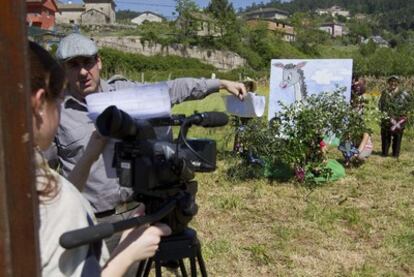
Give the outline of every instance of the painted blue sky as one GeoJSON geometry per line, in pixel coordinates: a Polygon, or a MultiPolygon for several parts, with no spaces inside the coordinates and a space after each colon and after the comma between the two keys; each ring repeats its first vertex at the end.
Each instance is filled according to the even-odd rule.
{"type": "Polygon", "coordinates": [[[348,101],[350,98],[350,90],[352,75],[352,59],[305,59],[301,60],[297,59],[283,59],[277,60],[272,60],[270,84],[269,103],[269,113],[273,118],[274,113],[280,110],[278,103],[280,101],[285,104],[290,104],[294,102],[294,91],[293,87],[281,88],[282,74],[283,69],[272,65],[278,63],[282,63],[283,65],[290,64],[296,65],[300,62],[307,62],[302,68],[304,73],[307,90],[308,95],[316,94],[322,92],[328,92],[333,91],[338,87],[346,87],[344,94],[348,101]]]}
{"type": "MultiPolygon", "coordinates": [[[[170,19],[174,18],[173,13],[175,10],[176,0],[115,0],[116,6],[117,4],[117,9],[124,10],[130,9],[136,11],[152,11],[161,14],[166,17],[170,19]]],[[[233,5],[236,11],[240,8],[252,5],[254,3],[266,3],[271,1],[269,0],[229,0],[233,5]]],[[[194,0],[200,7],[205,7],[209,4],[210,0],[194,0]]],[[[82,3],[82,0],[72,0],[71,3],[82,3]]],[[[60,0],[61,2],[66,3],[69,1],[67,0],[60,0]]]]}

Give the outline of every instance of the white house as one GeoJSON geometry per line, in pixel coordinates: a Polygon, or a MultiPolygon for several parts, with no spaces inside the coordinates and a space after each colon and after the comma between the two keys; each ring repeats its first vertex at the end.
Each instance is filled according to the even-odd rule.
{"type": "Polygon", "coordinates": [[[389,43],[385,39],[380,36],[372,36],[364,40],[362,40],[362,43],[366,44],[371,40],[379,47],[389,47],[389,43]]]}
{"type": "Polygon", "coordinates": [[[239,15],[247,20],[252,19],[259,19],[276,20],[280,20],[287,19],[289,15],[289,12],[274,8],[262,8],[255,10],[247,12],[246,12],[239,15]]]}
{"type": "Polygon", "coordinates": [[[161,22],[165,20],[166,19],[162,16],[157,14],[150,11],[146,11],[139,14],[139,15],[131,20],[131,24],[132,23],[139,25],[143,24],[145,21],[152,22],[161,22]]]}
{"type": "Polygon", "coordinates": [[[340,15],[345,17],[348,18],[350,17],[350,12],[347,10],[346,10],[339,6],[335,5],[327,9],[316,9],[315,12],[319,15],[329,14],[330,15],[333,17],[340,15]]]}

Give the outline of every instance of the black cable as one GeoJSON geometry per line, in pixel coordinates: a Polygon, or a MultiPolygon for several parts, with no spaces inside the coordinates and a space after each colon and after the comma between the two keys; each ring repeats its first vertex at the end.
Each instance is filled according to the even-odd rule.
{"type": "Polygon", "coordinates": [[[213,168],[214,168],[214,165],[210,163],[211,162],[207,160],[191,147],[191,146],[188,142],[185,135],[182,135],[185,133],[183,128],[186,127],[187,127],[188,122],[184,121],[180,128],[180,137],[185,146],[198,158],[205,163],[213,168]]]}

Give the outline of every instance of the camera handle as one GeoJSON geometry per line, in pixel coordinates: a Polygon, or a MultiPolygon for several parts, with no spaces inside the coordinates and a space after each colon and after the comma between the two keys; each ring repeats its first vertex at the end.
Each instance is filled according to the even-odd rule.
{"type": "Polygon", "coordinates": [[[83,245],[95,242],[111,236],[115,233],[129,229],[142,224],[151,223],[161,220],[175,208],[178,200],[175,198],[173,198],[168,202],[159,210],[156,213],[149,215],[131,218],[113,223],[104,223],[96,225],[63,233],[59,240],[60,245],[66,249],[71,249],[83,245]]]}

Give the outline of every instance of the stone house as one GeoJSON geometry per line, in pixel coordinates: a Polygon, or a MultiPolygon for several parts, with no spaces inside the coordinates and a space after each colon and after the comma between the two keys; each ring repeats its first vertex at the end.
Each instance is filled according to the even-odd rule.
{"type": "Polygon", "coordinates": [[[152,22],[160,22],[165,21],[165,18],[162,16],[153,12],[149,11],[146,11],[139,14],[139,15],[131,20],[131,24],[132,23],[139,25],[143,24],[145,21],[152,22]]]}
{"type": "Polygon", "coordinates": [[[216,21],[205,13],[194,11],[190,13],[188,18],[179,17],[176,22],[177,26],[180,28],[185,25],[188,26],[195,32],[194,35],[205,37],[206,36],[210,36],[215,37],[220,36],[220,29],[216,21]]]}
{"type": "Polygon", "coordinates": [[[68,3],[66,4],[58,3],[58,7],[59,13],[56,14],[56,23],[59,24],[75,24],[80,25],[81,23],[81,15],[85,10],[84,4],[76,4],[68,3]]]}
{"type": "Polygon", "coordinates": [[[109,17],[103,12],[93,8],[86,11],[81,14],[81,21],[82,25],[98,25],[109,24],[109,17]]]}
{"type": "Polygon", "coordinates": [[[110,24],[114,24],[116,19],[115,12],[115,8],[116,6],[114,0],[83,0],[84,4],[73,4],[70,0],[67,4],[60,3],[58,4],[59,12],[56,17],[56,22],[59,24],[72,24],[95,25],[110,24]]]}
{"type": "MultiPolygon", "coordinates": [[[[104,14],[106,16],[107,24],[114,24],[116,19],[115,10],[116,5],[114,1],[115,0],[82,0],[85,4],[85,12],[87,12],[91,10],[95,10],[100,12],[104,14]]],[[[94,14],[96,15],[98,20],[102,19],[101,18],[101,15],[96,13],[94,14]]]]}
{"type": "Polygon", "coordinates": [[[55,15],[58,10],[57,4],[55,0],[26,0],[26,6],[27,12],[26,17],[26,21],[28,25],[40,28],[46,30],[53,30],[55,26],[55,15]]]}
{"type": "Polygon", "coordinates": [[[246,24],[251,27],[255,27],[262,23],[266,24],[268,30],[274,31],[281,34],[284,41],[291,42],[295,41],[296,37],[295,30],[294,32],[294,27],[290,25],[285,22],[276,20],[266,20],[248,19],[250,20],[246,20],[246,24]]]}
{"type": "Polygon", "coordinates": [[[331,37],[341,37],[346,34],[345,27],[343,24],[337,23],[327,23],[320,25],[319,30],[325,31],[325,32],[329,33],[331,37]]]}

